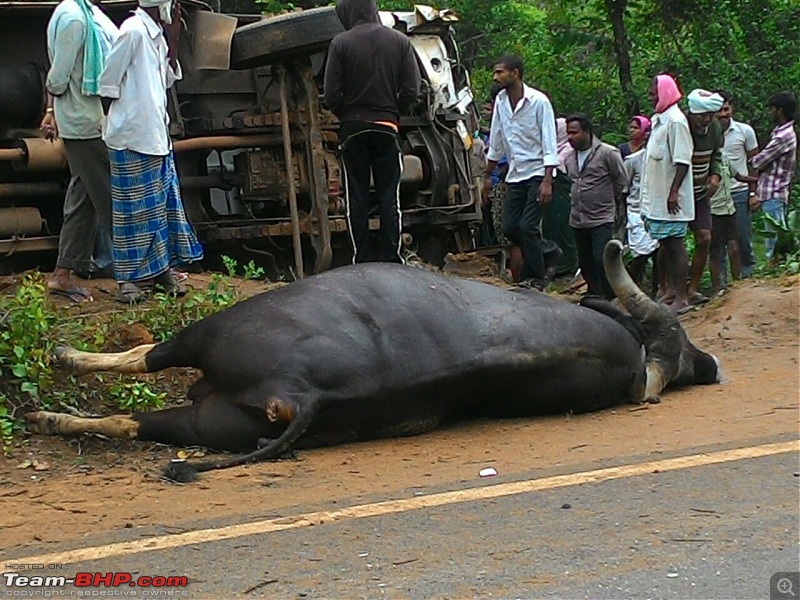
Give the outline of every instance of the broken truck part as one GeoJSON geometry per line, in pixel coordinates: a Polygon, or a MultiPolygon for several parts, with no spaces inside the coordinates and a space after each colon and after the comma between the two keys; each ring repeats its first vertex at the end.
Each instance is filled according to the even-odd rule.
{"type": "MultiPolygon", "coordinates": [[[[179,55],[185,76],[169,93],[171,131],[186,212],[211,258],[224,253],[263,261],[270,274],[298,277],[350,262],[351,252],[338,151],[338,120],[321,103],[321,84],[327,46],[342,28],[331,6],[272,17],[216,14],[198,0],[184,0],[184,28],[179,55]]],[[[460,63],[453,30],[454,13],[417,5],[412,12],[381,12],[382,23],[407,33],[415,50],[423,76],[423,95],[410,114],[401,118],[399,137],[405,159],[400,195],[405,249],[432,263],[440,263],[447,252],[471,249],[474,232],[481,222],[479,191],[468,160],[477,119],[467,71],[460,63]]],[[[0,59],[0,250],[0,271],[14,269],[8,258],[28,255],[42,265],[55,254],[69,172],[61,145],[44,140],[38,128],[47,102],[44,84],[48,66],[44,32],[56,1],[0,1],[0,36],[7,50],[0,59]]],[[[106,0],[102,9],[119,24],[137,4],[130,0],[106,0]]],[[[371,229],[379,229],[377,214],[370,221],[371,229]]]]}

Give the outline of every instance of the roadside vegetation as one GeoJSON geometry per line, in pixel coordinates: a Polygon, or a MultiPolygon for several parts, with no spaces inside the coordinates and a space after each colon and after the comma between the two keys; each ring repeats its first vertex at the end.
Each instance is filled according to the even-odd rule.
{"type": "Polygon", "coordinates": [[[15,432],[23,430],[23,415],[28,411],[57,409],[79,414],[94,406],[110,406],[123,411],[159,409],[175,383],[165,374],[143,376],[134,381],[124,376],[100,373],[79,379],[59,372],[54,357],[55,346],[65,344],[86,351],[119,351],[119,332],[134,327],[160,342],[189,324],[233,305],[244,297],[238,285],[243,280],[263,278],[264,270],[251,262],[241,268],[234,260],[224,257],[227,274],[213,274],[205,289],[192,289],[182,298],[158,294],[139,306],[127,307],[111,304],[111,308],[93,312],[75,312],[74,307],[55,304],[47,296],[44,273],[33,271],[23,274],[16,286],[0,296],[0,441],[6,453],[10,450],[15,432]]]}

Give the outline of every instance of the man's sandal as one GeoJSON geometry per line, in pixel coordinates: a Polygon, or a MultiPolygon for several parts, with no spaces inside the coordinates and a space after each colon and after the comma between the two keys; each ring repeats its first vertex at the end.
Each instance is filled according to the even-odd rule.
{"type": "Polygon", "coordinates": [[[171,268],[154,278],[154,289],[157,291],[168,294],[173,294],[177,296],[184,296],[187,292],[186,287],[184,283],[178,279],[171,268]]]}
{"type": "Polygon", "coordinates": [[[116,300],[124,304],[132,305],[142,302],[147,299],[148,295],[146,291],[139,287],[135,284],[130,282],[120,283],[116,298],[116,300]]]}

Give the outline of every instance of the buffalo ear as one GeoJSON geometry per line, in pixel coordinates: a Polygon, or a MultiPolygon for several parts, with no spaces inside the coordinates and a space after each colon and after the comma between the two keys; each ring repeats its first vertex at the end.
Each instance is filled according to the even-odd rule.
{"type": "Polygon", "coordinates": [[[580,300],[580,305],[605,315],[616,321],[630,333],[639,345],[644,345],[645,335],[645,330],[641,323],[629,314],[623,311],[610,302],[602,298],[598,297],[586,296],[580,300]]]}

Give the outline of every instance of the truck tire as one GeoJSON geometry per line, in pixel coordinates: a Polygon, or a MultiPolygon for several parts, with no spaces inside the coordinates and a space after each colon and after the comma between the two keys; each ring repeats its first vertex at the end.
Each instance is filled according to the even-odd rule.
{"type": "Polygon", "coordinates": [[[333,38],[344,30],[335,12],[334,7],[324,7],[285,14],[240,27],[234,32],[231,49],[231,68],[238,69],[252,68],[287,58],[299,54],[311,54],[325,50],[333,38]]]}
{"type": "Polygon", "coordinates": [[[490,207],[493,225],[498,244],[504,247],[509,247],[513,245],[511,241],[507,239],[503,232],[504,207],[507,188],[505,182],[500,182],[492,188],[490,195],[491,203],[490,207]]]}

